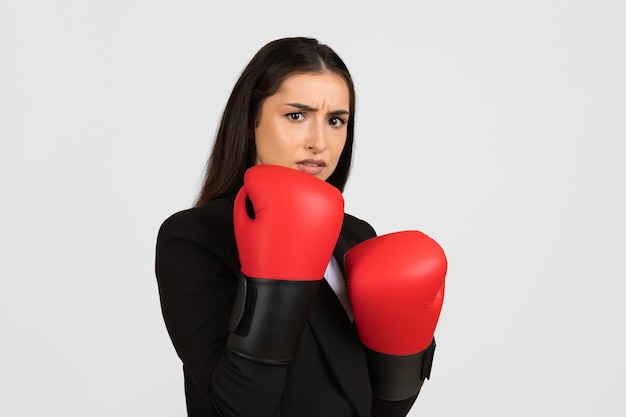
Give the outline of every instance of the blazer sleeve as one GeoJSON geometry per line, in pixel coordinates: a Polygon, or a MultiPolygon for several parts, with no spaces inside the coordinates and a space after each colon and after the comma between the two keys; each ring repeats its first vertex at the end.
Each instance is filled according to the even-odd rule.
{"type": "Polygon", "coordinates": [[[227,215],[211,224],[199,221],[192,209],[173,215],[162,224],[157,238],[156,257],[156,274],[162,311],[167,330],[177,353],[183,363],[187,375],[191,378],[201,397],[214,416],[271,416],[280,400],[286,379],[287,365],[267,365],[248,360],[227,350],[228,324],[236,292],[239,267],[234,239],[232,235],[232,218],[227,215]]]}
{"type": "Polygon", "coordinates": [[[372,403],[372,412],[371,417],[402,417],[406,416],[412,407],[417,397],[417,394],[405,400],[397,401],[387,401],[374,397],[372,403]]]}

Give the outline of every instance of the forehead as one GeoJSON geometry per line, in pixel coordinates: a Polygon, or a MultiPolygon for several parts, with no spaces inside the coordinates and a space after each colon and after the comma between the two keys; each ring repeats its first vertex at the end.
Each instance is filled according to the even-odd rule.
{"type": "Polygon", "coordinates": [[[316,101],[321,100],[343,105],[346,107],[349,105],[350,95],[347,83],[341,76],[331,72],[325,72],[323,73],[311,73],[295,74],[288,77],[284,80],[276,94],[277,98],[289,98],[295,100],[312,100],[316,101]]]}

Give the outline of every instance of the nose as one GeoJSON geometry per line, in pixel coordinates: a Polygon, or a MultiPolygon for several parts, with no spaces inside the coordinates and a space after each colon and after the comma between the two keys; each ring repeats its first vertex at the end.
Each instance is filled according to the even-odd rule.
{"type": "Polygon", "coordinates": [[[308,136],[306,140],[305,145],[307,149],[312,151],[317,154],[322,152],[327,149],[327,142],[328,138],[326,136],[327,133],[325,127],[322,123],[312,123],[308,133],[308,136]]]}

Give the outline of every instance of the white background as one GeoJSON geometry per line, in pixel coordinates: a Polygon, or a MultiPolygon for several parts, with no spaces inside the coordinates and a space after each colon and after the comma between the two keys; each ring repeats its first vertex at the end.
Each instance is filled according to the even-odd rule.
{"type": "Polygon", "coordinates": [[[622,1],[492,1],[370,2],[328,1],[173,2],[157,1],[2,1],[0,8],[0,416],[184,416],[182,370],[163,326],[153,268],[155,238],[159,225],[169,214],[192,205],[222,109],[240,71],[260,46],[278,37],[305,35],[329,44],[343,57],[354,76],[358,97],[355,165],[345,193],[347,210],[369,221],[380,233],[420,228],[440,242],[449,257],[446,300],[436,335],[439,343],[432,376],[410,414],[414,416],[530,416],[581,415],[623,416],[625,294],[626,166],[626,4],[622,1]]]}

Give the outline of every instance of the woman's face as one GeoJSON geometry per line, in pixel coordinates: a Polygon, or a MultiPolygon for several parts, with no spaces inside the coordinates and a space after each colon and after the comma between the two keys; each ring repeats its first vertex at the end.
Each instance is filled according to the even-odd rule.
{"type": "Polygon", "coordinates": [[[347,124],[349,116],[350,97],[347,85],[341,77],[333,73],[327,72],[321,74],[313,73],[299,74],[286,78],[277,93],[265,99],[260,109],[255,122],[254,137],[256,152],[256,164],[271,164],[293,168],[326,180],[335,170],[347,138],[347,124]]]}

